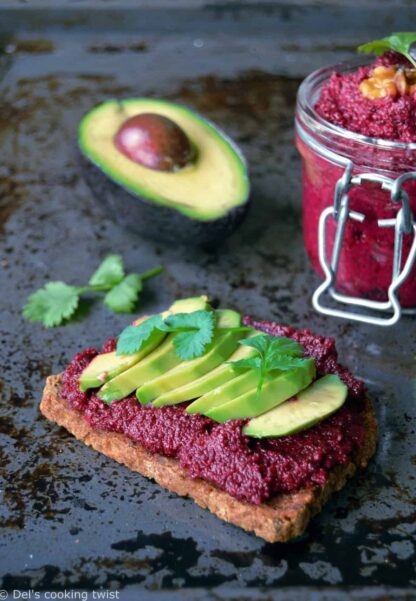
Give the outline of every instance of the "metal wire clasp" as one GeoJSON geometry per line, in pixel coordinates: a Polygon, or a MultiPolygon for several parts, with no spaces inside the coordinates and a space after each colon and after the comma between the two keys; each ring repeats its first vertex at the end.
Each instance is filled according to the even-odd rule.
{"type": "Polygon", "coordinates": [[[325,275],[325,281],[317,288],[312,298],[313,305],[317,311],[329,315],[381,326],[390,326],[398,322],[402,314],[403,310],[397,297],[398,290],[409,275],[416,260],[416,229],[409,203],[408,195],[402,186],[407,180],[416,179],[416,172],[408,172],[394,180],[384,176],[371,173],[364,173],[352,176],[353,163],[349,161],[342,177],[338,181],[335,188],[334,205],[325,209],[320,215],[318,237],[319,259],[325,275]],[[388,302],[373,301],[341,294],[335,288],[337,272],[347,219],[365,222],[366,215],[349,209],[349,190],[354,186],[360,186],[364,181],[379,183],[383,189],[389,191],[392,202],[401,203],[401,207],[394,219],[378,219],[378,227],[395,227],[392,279],[388,291],[388,302]],[[322,303],[322,296],[327,291],[334,300],[340,303],[382,312],[392,312],[391,317],[381,317],[369,314],[330,307],[322,303]],[[326,225],[330,216],[337,222],[332,256],[329,263],[327,256],[327,246],[326,225]],[[403,235],[413,233],[413,239],[409,254],[404,265],[401,270],[402,259],[403,235]]]}

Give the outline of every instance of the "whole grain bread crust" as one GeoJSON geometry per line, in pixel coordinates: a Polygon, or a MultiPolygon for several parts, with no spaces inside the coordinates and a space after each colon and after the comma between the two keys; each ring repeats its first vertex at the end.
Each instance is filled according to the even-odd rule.
{"type": "Polygon", "coordinates": [[[312,517],[319,512],[333,492],[340,490],[357,469],[365,467],[375,451],[377,436],[377,425],[371,400],[366,398],[363,412],[367,433],[364,444],[347,465],[338,466],[331,471],[324,487],[305,488],[293,493],[277,495],[269,501],[257,506],[238,500],[204,480],[189,478],[176,460],[148,452],[145,448],[121,434],[92,429],[81,413],[71,408],[60,394],[61,386],[61,378],[58,374],[47,379],[40,407],[42,414],[50,420],[65,428],[78,439],[100,452],[146,477],[153,479],[161,486],[182,496],[188,496],[203,508],[207,509],[220,518],[255,534],[269,542],[283,542],[303,533],[312,517]]]}

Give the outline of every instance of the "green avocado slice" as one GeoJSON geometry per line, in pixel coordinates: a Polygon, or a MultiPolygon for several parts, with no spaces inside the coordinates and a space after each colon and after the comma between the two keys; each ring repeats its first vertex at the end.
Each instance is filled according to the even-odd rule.
{"type": "Polygon", "coordinates": [[[348,394],[348,388],[336,375],[330,374],[319,379],[310,386],[298,394],[295,400],[286,402],[263,414],[253,419],[244,427],[243,432],[249,436],[260,438],[286,436],[311,427],[329,416],[340,408],[344,403],[348,394]]]}
{"type": "Polygon", "coordinates": [[[144,383],[158,376],[159,374],[171,369],[181,363],[181,359],[176,355],[173,343],[174,335],[168,335],[164,342],[140,362],[120,374],[105,384],[98,392],[98,397],[107,403],[123,399],[144,383]]]}
{"type": "MultiPolygon", "coordinates": [[[[164,333],[161,339],[165,341],[152,349],[153,352],[146,353],[143,359],[137,362],[131,367],[121,372],[110,380],[99,390],[98,395],[101,399],[108,403],[121,399],[133,392],[136,388],[145,382],[155,377],[161,373],[179,364],[181,360],[176,355],[173,344],[173,335],[166,338],[164,333]]],[[[166,318],[169,314],[188,313],[199,310],[207,310],[211,309],[206,296],[202,296],[179,300],[173,303],[169,309],[161,315],[166,318]]],[[[149,340],[158,335],[155,331],[151,336],[149,340]]],[[[124,354],[116,357],[117,358],[127,357],[124,354]]],[[[144,346],[147,348],[147,341],[144,346]]]]}
{"type": "Polygon", "coordinates": [[[184,361],[179,365],[166,373],[163,373],[153,380],[147,382],[137,390],[136,395],[139,400],[143,405],[153,401],[154,407],[160,407],[165,405],[163,398],[164,394],[191,382],[215,368],[226,360],[235,350],[239,341],[246,336],[247,332],[237,331],[229,331],[221,332],[221,328],[226,327],[239,328],[241,321],[241,316],[234,311],[228,310],[220,310],[216,312],[218,329],[216,333],[213,341],[205,354],[200,357],[190,360],[184,361]]]}
{"type": "MultiPolygon", "coordinates": [[[[83,392],[90,388],[97,388],[101,386],[140,361],[159,345],[166,336],[166,333],[157,330],[153,332],[140,351],[131,355],[117,355],[116,352],[103,353],[94,358],[82,373],[80,379],[80,390],[83,392]]],[[[191,312],[197,310],[201,310],[210,309],[206,295],[205,296],[176,300],[162,315],[166,317],[172,314],[191,312]]],[[[147,319],[147,317],[143,317],[135,320],[134,325],[138,325],[147,319]]]]}
{"type": "Polygon", "coordinates": [[[186,412],[192,414],[197,413],[204,414],[215,407],[225,404],[244,393],[252,389],[257,385],[259,376],[255,371],[250,369],[238,376],[231,366],[230,366],[234,373],[234,377],[222,385],[212,389],[189,405],[186,409],[186,412]]]}
{"type": "Polygon", "coordinates": [[[115,351],[101,354],[96,356],[82,373],[79,382],[80,386],[80,390],[84,392],[91,388],[97,388],[108,382],[140,361],[158,346],[166,336],[166,333],[155,330],[139,352],[129,355],[116,355],[115,351]]]}
{"type": "MultiPolygon", "coordinates": [[[[155,401],[164,405],[171,405],[176,404],[194,399],[198,399],[188,406],[187,411],[190,413],[198,412],[198,408],[196,411],[191,410],[194,405],[198,406],[199,398],[197,398],[210,392],[229,381],[238,377],[239,373],[227,362],[220,365],[197,379],[177,388],[158,397],[155,401]]],[[[237,349],[227,360],[231,362],[256,355],[256,350],[247,346],[240,345],[237,349]]],[[[255,330],[251,333],[249,332],[247,338],[259,333],[255,330]]]]}
{"type": "Polygon", "coordinates": [[[267,377],[264,383],[258,399],[256,387],[224,404],[219,405],[203,412],[207,416],[219,422],[223,422],[233,419],[240,419],[259,415],[269,410],[290,398],[311,384],[316,374],[315,365],[313,359],[306,359],[302,367],[298,367],[289,371],[280,372],[275,376],[267,377]]]}
{"type": "Polygon", "coordinates": [[[108,100],[90,110],[81,120],[78,139],[81,152],[88,161],[118,186],[136,196],[138,202],[143,201],[148,205],[168,207],[196,221],[211,222],[222,218],[235,209],[239,209],[247,204],[249,193],[249,180],[245,160],[237,147],[222,131],[203,117],[186,107],[169,101],[146,98],[132,98],[120,100],[108,100]],[[195,158],[189,165],[173,173],[151,169],[133,161],[118,150],[114,142],[115,135],[126,120],[144,113],[150,113],[160,115],[174,121],[183,131],[195,150],[195,158]]]}
{"type": "Polygon", "coordinates": [[[172,314],[186,313],[190,313],[199,310],[213,310],[209,304],[207,296],[203,295],[201,296],[188,298],[176,300],[166,311],[162,312],[162,317],[166,318],[167,317],[172,314]]]}
{"type": "Polygon", "coordinates": [[[242,333],[228,332],[227,334],[218,335],[214,341],[212,348],[201,357],[182,363],[167,373],[144,385],[137,390],[136,396],[143,405],[153,401],[153,406],[157,407],[161,407],[167,404],[163,398],[163,394],[190,382],[213,369],[225,361],[235,349],[239,339],[242,339],[242,333]]]}

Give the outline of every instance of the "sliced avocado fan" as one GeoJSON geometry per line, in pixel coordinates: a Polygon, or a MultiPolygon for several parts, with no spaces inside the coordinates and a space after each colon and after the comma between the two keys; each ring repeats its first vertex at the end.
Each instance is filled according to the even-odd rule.
{"type": "MultiPolygon", "coordinates": [[[[140,361],[161,343],[166,336],[166,333],[156,329],[145,343],[140,351],[131,355],[117,355],[115,351],[106,353],[102,353],[96,356],[81,374],[79,382],[79,389],[83,392],[91,388],[97,388],[101,386],[140,361]]],[[[136,320],[135,325],[143,322],[147,318],[141,318],[140,320],[136,320]]]]}
{"type": "MultiPolygon", "coordinates": [[[[287,364],[278,361],[273,364],[280,367],[265,373],[262,389],[258,392],[259,376],[258,361],[243,362],[236,368],[232,363],[256,356],[257,348],[245,344],[247,337],[259,336],[255,328],[242,327],[240,313],[227,309],[212,310],[205,296],[175,301],[168,310],[160,314],[165,319],[171,315],[196,312],[195,319],[177,319],[163,322],[158,318],[147,330],[150,335],[138,352],[131,354],[102,353],[93,360],[81,374],[80,389],[99,388],[97,396],[107,403],[123,399],[135,391],[141,404],[151,403],[156,408],[192,400],[185,410],[190,414],[199,413],[221,423],[229,420],[251,418],[243,430],[244,434],[257,438],[286,436],[311,427],[336,411],[344,404],[349,390],[337,375],[329,374],[315,381],[316,373],[314,359],[307,358],[287,364]],[[179,357],[189,340],[200,350],[187,354],[196,358],[185,360],[179,357]],[[174,336],[182,336],[182,332],[193,332],[179,340],[174,336]],[[198,315],[202,311],[210,311],[209,315],[198,315]],[[207,338],[205,330],[207,320],[209,325],[207,338]],[[205,347],[202,342],[201,335],[205,337],[205,347]],[[168,333],[157,328],[168,328],[168,333]]],[[[124,341],[120,340],[119,349],[137,348],[147,333],[129,327],[124,341]]],[[[142,317],[132,324],[138,326],[149,318],[142,317]]]]}
{"type": "MultiPolygon", "coordinates": [[[[132,355],[118,355],[114,352],[100,355],[96,358],[103,357],[97,365],[92,365],[94,360],[81,375],[80,384],[85,391],[86,382],[92,382],[94,377],[99,381],[98,387],[103,383],[100,369],[105,363],[107,373],[104,386],[99,390],[98,397],[108,403],[123,398],[135,390],[138,385],[131,384],[137,380],[143,382],[160,373],[157,369],[163,370],[168,369],[178,364],[180,360],[174,352],[171,335],[166,339],[166,333],[155,330],[139,352],[132,355]]],[[[206,296],[178,300],[166,311],[162,313],[162,317],[167,317],[172,314],[187,313],[199,310],[205,310],[210,309],[206,296]]],[[[138,325],[144,320],[137,320],[134,324],[138,325]]]]}
{"type": "Polygon", "coordinates": [[[306,359],[301,367],[297,367],[289,371],[281,372],[274,376],[267,376],[259,395],[256,387],[238,396],[232,400],[218,405],[203,412],[206,415],[219,422],[224,422],[233,419],[240,419],[257,416],[280,404],[295,395],[300,391],[310,385],[314,378],[316,373],[314,359],[306,359]]]}
{"type": "MultiPolygon", "coordinates": [[[[79,383],[81,391],[85,392],[89,388],[97,388],[101,386],[140,361],[159,345],[167,334],[159,330],[155,330],[143,346],[140,351],[131,355],[117,355],[115,351],[97,355],[84,370],[81,375],[79,383]]],[[[209,308],[208,300],[205,296],[176,300],[162,315],[164,318],[172,314],[191,312],[196,310],[209,308]]],[[[141,317],[134,322],[134,326],[146,321],[147,317],[141,317]]]]}
{"type": "Polygon", "coordinates": [[[182,386],[191,383],[224,362],[237,349],[238,341],[246,336],[247,332],[237,330],[241,325],[241,315],[231,310],[217,310],[216,315],[216,332],[214,339],[204,355],[195,359],[182,362],[176,367],[149,382],[147,382],[137,390],[136,395],[143,405],[153,401],[153,406],[160,407],[166,404],[162,395],[182,386]],[[236,331],[220,331],[224,328],[237,328],[236,331]]]}
{"type": "Polygon", "coordinates": [[[205,414],[217,407],[229,402],[256,387],[258,382],[259,377],[257,372],[253,370],[248,370],[241,374],[236,373],[232,366],[229,366],[235,376],[223,384],[211,389],[199,398],[194,401],[186,408],[186,412],[192,414],[196,413],[205,414]]]}
{"type": "MultiPolygon", "coordinates": [[[[199,403],[199,398],[229,381],[236,378],[240,375],[229,362],[233,362],[241,359],[250,357],[255,355],[255,349],[242,345],[228,358],[227,362],[223,363],[202,376],[182,386],[163,394],[154,401],[162,405],[173,405],[194,399],[198,399],[192,403],[186,409],[188,413],[198,413],[198,408],[194,412],[192,408],[199,403]]],[[[247,338],[252,337],[260,332],[253,330],[253,332],[248,332],[247,338]]]]}

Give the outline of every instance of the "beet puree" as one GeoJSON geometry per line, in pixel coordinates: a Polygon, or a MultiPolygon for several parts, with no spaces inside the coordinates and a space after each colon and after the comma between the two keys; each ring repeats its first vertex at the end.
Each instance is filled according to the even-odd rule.
{"type": "MultiPolygon", "coordinates": [[[[324,156],[326,150],[332,151],[342,160],[351,159],[354,165],[353,174],[370,172],[395,179],[403,173],[414,170],[416,159],[416,150],[407,148],[387,148],[375,143],[361,143],[355,133],[391,141],[416,142],[416,95],[389,96],[372,100],[364,97],[359,88],[360,81],[368,77],[375,65],[389,66],[402,62],[402,57],[394,53],[387,53],[372,65],[360,67],[352,72],[346,71],[334,72],[320,83],[319,98],[315,103],[314,95],[319,76],[312,77],[310,84],[304,88],[304,101],[299,95],[296,117],[300,129],[306,137],[306,141],[296,135],[296,144],[302,157],[303,225],[305,246],[314,268],[320,275],[324,275],[320,263],[318,249],[318,223],[323,210],[333,205],[334,193],[337,181],[344,173],[345,165],[336,163],[324,156]],[[304,120],[301,106],[311,105],[312,117],[304,120]],[[353,133],[350,138],[334,130],[331,123],[353,133]],[[323,150],[317,151],[307,139],[317,141],[323,150]],[[329,123],[323,126],[321,117],[329,123]]],[[[349,190],[350,208],[365,215],[365,221],[361,223],[351,220],[347,221],[337,274],[337,289],[347,295],[379,301],[386,301],[392,274],[394,239],[394,228],[380,228],[377,220],[395,218],[401,205],[391,202],[389,193],[376,184],[365,182],[349,190]]],[[[400,288],[399,297],[402,307],[416,307],[416,267],[400,288]]],[[[410,181],[403,186],[408,193],[412,211],[416,216],[416,181],[410,181]]],[[[335,232],[335,221],[329,218],[327,225],[328,258],[331,254],[335,232]]],[[[414,237],[411,233],[403,238],[402,266],[409,253],[414,237]]]]}
{"type": "MultiPolygon", "coordinates": [[[[258,440],[245,436],[241,430],[245,420],[232,420],[222,425],[202,415],[188,415],[185,411],[186,404],[160,408],[141,406],[134,395],[108,406],[91,391],[84,393],[79,391],[79,377],[82,371],[98,353],[94,348],[88,348],[76,355],[63,374],[62,396],[68,400],[71,406],[81,412],[93,428],[122,433],[152,452],[176,458],[191,478],[203,478],[237,498],[255,504],[260,504],[277,493],[295,491],[301,487],[324,484],[331,468],[348,463],[352,452],[363,443],[365,431],[361,410],[365,391],[364,384],[338,363],[334,339],[314,335],[306,329],[301,331],[269,322],[257,322],[245,317],[245,323],[272,334],[291,337],[303,345],[306,355],[314,357],[319,375],[336,372],[348,386],[350,394],[347,402],[336,414],[307,431],[281,438],[258,440]]],[[[107,352],[115,349],[115,339],[111,339],[101,350],[107,352]]]]}
{"type": "Polygon", "coordinates": [[[400,64],[404,62],[411,66],[403,57],[394,53],[387,53],[383,56],[378,58],[373,64],[360,67],[353,73],[333,73],[327,82],[322,87],[319,99],[315,106],[316,112],[326,120],[347,130],[371,137],[392,141],[409,143],[416,142],[416,95],[406,95],[393,97],[389,96],[372,100],[364,97],[359,88],[359,84],[365,79],[369,78],[374,68],[379,65],[387,66],[400,64]]]}

